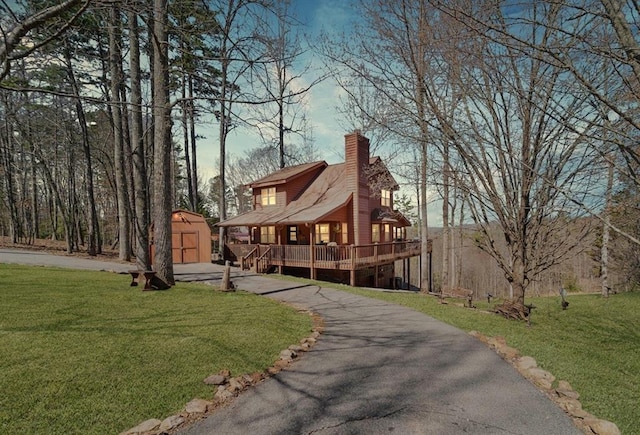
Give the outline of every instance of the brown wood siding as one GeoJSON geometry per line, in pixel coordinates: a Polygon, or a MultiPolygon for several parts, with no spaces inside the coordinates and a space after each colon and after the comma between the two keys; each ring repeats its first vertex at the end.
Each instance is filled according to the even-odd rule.
{"type": "Polygon", "coordinates": [[[343,207],[331,214],[323,218],[322,222],[348,222],[346,223],[351,224],[353,223],[349,222],[348,217],[347,207],[343,207]]]}
{"type": "Polygon", "coordinates": [[[286,185],[279,185],[281,186],[276,186],[276,205],[274,206],[280,207],[284,207],[287,203],[287,189],[286,185]]]}
{"type": "Polygon", "coordinates": [[[369,204],[370,210],[374,210],[376,208],[380,208],[381,206],[381,199],[379,196],[379,192],[377,195],[373,195],[373,193],[369,198],[369,204]]]}
{"type": "Polygon", "coordinates": [[[283,188],[286,189],[286,195],[284,205],[288,204],[294,200],[309,186],[313,179],[325,168],[321,167],[316,170],[298,177],[292,180],[285,184],[283,188]]]}
{"type": "Polygon", "coordinates": [[[172,255],[174,263],[211,263],[211,230],[203,216],[198,214],[186,211],[173,211],[172,216],[172,255]]]}

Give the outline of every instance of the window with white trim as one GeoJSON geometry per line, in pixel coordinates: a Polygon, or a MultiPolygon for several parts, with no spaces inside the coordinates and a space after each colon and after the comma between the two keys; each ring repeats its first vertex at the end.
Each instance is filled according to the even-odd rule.
{"type": "Polygon", "coordinates": [[[378,224],[372,224],[371,237],[371,239],[373,243],[377,243],[380,242],[380,225],[378,224]]]}
{"type": "Polygon", "coordinates": [[[276,205],[276,189],[275,187],[271,187],[269,188],[265,188],[261,189],[261,202],[262,206],[265,206],[276,205]]]}
{"type": "Polygon", "coordinates": [[[315,233],[316,238],[315,242],[316,244],[325,243],[330,243],[330,224],[326,223],[327,224],[315,224],[315,233]]]}
{"type": "Polygon", "coordinates": [[[381,190],[381,205],[387,207],[391,207],[391,204],[392,192],[388,190],[381,190]]]}
{"type": "Polygon", "coordinates": [[[267,244],[275,244],[276,242],[276,237],[275,226],[262,226],[264,227],[260,227],[260,243],[267,244]]]}

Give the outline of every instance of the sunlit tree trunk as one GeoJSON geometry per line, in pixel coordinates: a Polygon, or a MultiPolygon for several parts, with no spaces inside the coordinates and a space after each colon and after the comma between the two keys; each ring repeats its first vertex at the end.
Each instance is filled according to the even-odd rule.
{"type": "Polygon", "coordinates": [[[136,242],[135,247],[136,264],[139,270],[151,270],[151,262],[149,242],[149,208],[146,163],[146,157],[143,134],[140,53],[138,17],[136,11],[128,10],[131,93],[131,118],[130,129],[131,133],[134,197],[134,218],[136,242]]]}
{"type": "Polygon", "coordinates": [[[119,8],[114,4],[109,10],[109,41],[110,91],[111,112],[113,128],[114,158],[118,211],[118,226],[119,260],[129,261],[131,257],[129,203],[126,171],[125,167],[124,138],[120,86],[122,82],[120,40],[120,28],[121,24],[119,8]]]}
{"type": "Polygon", "coordinates": [[[169,97],[168,80],[169,76],[168,69],[167,0],[153,0],[153,16],[154,20],[152,41],[153,49],[153,101],[154,139],[153,208],[152,212],[154,229],[154,245],[155,249],[153,263],[159,279],[172,286],[175,282],[173,269],[171,219],[172,203],[172,149],[170,133],[171,114],[169,97]]]}

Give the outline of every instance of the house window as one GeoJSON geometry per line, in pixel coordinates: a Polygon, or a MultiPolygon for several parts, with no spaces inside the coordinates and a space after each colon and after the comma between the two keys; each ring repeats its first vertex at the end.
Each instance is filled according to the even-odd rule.
{"type": "Polygon", "coordinates": [[[293,243],[297,242],[298,238],[297,236],[298,230],[297,226],[289,226],[288,229],[288,242],[290,243],[294,242],[293,243]]]}
{"type": "Polygon", "coordinates": [[[382,189],[381,194],[381,205],[387,207],[391,207],[391,191],[382,189]]]}
{"type": "Polygon", "coordinates": [[[390,231],[390,225],[388,224],[384,224],[384,230],[383,241],[388,242],[386,241],[390,241],[391,236],[390,231]]]}
{"type": "Polygon", "coordinates": [[[341,241],[343,244],[347,244],[348,242],[348,225],[346,222],[342,222],[344,223],[341,223],[341,241]]]}
{"type": "Polygon", "coordinates": [[[268,244],[275,244],[276,240],[275,239],[276,234],[275,231],[275,226],[264,226],[260,228],[260,239],[261,243],[268,244]]]}
{"type": "Polygon", "coordinates": [[[373,243],[381,242],[380,241],[380,225],[378,224],[372,224],[371,237],[373,243]]]}
{"type": "Polygon", "coordinates": [[[276,205],[276,189],[275,187],[271,187],[269,188],[265,188],[261,189],[261,202],[262,206],[276,205]]]}
{"type": "Polygon", "coordinates": [[[330,224],[326,223],[327,224],[316,224],[315,228],[316,236],[316,244],[327,243],[331,242],[330,241],[330,224]]]}

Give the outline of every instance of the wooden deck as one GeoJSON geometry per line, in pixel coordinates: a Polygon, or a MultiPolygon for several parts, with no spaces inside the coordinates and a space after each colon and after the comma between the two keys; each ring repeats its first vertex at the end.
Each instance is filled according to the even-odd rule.
{"type": "Polygon", "coordinates": [[[245,270],[254,270],[258,273],[263,273],[273,266],[280,267],[294,267],[310,269],[312,278],[316,269],[321,269],[351,271],[352,277],[357,270],[389,264],[395,261],[421,255],[421,241],[402,241],[400,242],[386,243],[356,246],[352,245],[265,245],[231,244],[226,246],[245,270]]]}

